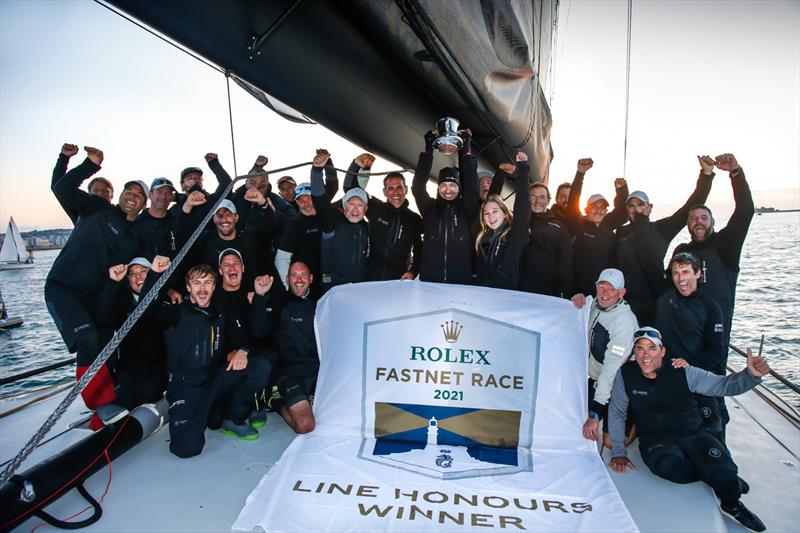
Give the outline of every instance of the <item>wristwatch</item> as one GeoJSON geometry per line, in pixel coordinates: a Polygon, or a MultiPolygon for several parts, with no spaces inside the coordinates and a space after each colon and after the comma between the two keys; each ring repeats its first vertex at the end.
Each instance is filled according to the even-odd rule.
{"type": "Polygon", "coordinates": [[[601,419],[600,418],[599,414],[596,413],[592,411],[589,411],[588,415],[590,419],[591,418],[597,420],[601,419]]]}

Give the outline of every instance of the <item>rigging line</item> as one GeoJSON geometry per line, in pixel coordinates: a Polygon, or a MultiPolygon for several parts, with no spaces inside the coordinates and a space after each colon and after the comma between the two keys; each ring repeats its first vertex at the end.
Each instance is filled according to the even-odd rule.
{"type": "MultiPolygon", "coordinates": [[[[551,10],[551,46],[549,58],[548,73],[548,87],[549,91],[548,103],[552,112],[554,93],[554,67],[557,55],[558,43],[558,19],[560,7],[560,0],[555,0],[555,11],[551,10]]],[[[549,173],[549,166],[548,168],[548,175],[549,173]]]]}
{"type": "Polygon", "coordinates": [[[632,0],[628,0],[627,23],[627,43],[626,66],[626,81],[625,104],[624,135],[623,160],[623,177],[627,177],[627,150],[628,138],[629,116],[630,77],[631,50],[632,4],[632,0]]]}
{"type": "Polygon", "coordinates": [[[225,72],[227,95],[231,140],[233,157],[234,173],[236,175],[238,175],[235,144],[234,131],[232,111],[231,101],[230,80],[230,71],[226,69],[225,72]]]}
{"type": "Polygon", "coordinates": [[[224,70],[218,66],[208,61],[173,42],[151,29],[120,11],[108,5],[100,0],[94,0],[94,2],[128,21],[168,44],[220,73],[224,73],[224,70]]]}

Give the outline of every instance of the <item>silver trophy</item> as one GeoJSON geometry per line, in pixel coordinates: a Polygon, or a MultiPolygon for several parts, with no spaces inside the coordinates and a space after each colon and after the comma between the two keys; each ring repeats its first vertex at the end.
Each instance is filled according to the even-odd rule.
{"type": "Polygon", "coordinates": [[[437,136],[433,143],[433,147],[442,153],[451,154],[460,150],[463,146],[463,141],[458,134],[459,123],[457,119],[450,117],[444,117],[436,122],[435,132],[437,136]]]}

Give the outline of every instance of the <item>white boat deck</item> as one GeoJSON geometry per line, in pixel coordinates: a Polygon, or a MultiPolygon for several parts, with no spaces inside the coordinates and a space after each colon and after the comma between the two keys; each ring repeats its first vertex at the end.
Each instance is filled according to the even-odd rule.
{"type": "MultiPolygon", "coordinates": [[[[201,456],[187,460],[175,458],[168,451],[168,432],[165,428],[114,461],[112,481],[102,504],[103,517],[86,531],[229,531],[250,492],[295,436],[277,415],[272,414],[260,439],[252,442],[241,441],[210,430],[206,432],[207,444],[201,456]]],[[[728,400],[731,419],[728,429],[728,439],[743,478],[749,482],[752,491],[742,499],[765,523],[770,531],[800,531],[800,432],[753,392],[728,400]]],[[[712,491],[703,482],[680,486],[654,477],[641,462],[635,443],[629,450],[631,459],[640,468],[622,475],[609,472],[639,528],[643,531],[744,531],[739,525],[719,512],[712,491]]],[[[0,420],[0,461],[12,458],[64,395],[60,394],[0,420]]],[[[89,430],[68,428],[68,424],[87,416],[82,404],[72,406],[48,437],[59,435],[35,451],[20,471],[81,438],[89,430]]],[[[86,504],[74,490],[45,508],[51,515],[63,519],[85,508],[86,504]]],[[[109,480],[109,468],[102,468],[84,484],[99,501],[109,480]]],[[[44,522],[34,517],[21,524],[15,531],[29,531],[44,522]]],[[[0,412],[6,411],[15,404],[8,401],[0,404],[0,412]]],[[[45,526],[35,530],[40,533],[54,528],[45,526]]]]}

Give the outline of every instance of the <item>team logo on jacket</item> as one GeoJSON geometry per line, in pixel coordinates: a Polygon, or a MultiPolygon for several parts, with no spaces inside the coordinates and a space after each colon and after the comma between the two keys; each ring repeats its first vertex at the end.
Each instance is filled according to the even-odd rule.
{"type": "Polygon", "coordinates": [[[362,414],[362,445],[358,455],[362,459],[440,479],[454,479],[533,470],[531,453],[539,357],[540,333],[455,309],[450,309],[417,315],[403,316],[365,324],[362,414]]]}

